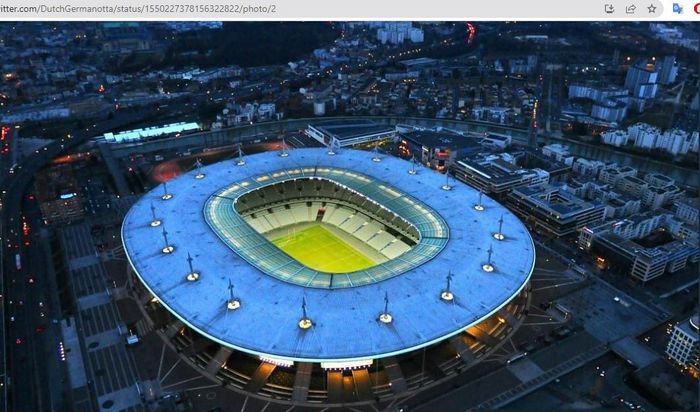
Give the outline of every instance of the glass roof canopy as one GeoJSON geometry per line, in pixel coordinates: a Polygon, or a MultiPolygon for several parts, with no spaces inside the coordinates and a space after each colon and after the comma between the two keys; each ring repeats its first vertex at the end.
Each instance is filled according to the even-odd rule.
{"type": "Polygon", "coordinates": [[[393,277],[412,269],[432,259],[445,247],[449,238],[449,227],[440,215],[422,202],[381,181],[353,171],[329,167],[300,167],[284,169],[251,177],[231,184],[213,194],[207,201],[204,208],[205,219],[214,232],[236,253],[249,263],[269,275],[287,282],[307,287],[331,289],[345,288],[369,284],[393,277]],[[241,196],[262,187],[298,178],[310,178],[327,179],[352,190],[400,216],[418,230],[420,239],[412,249],[396,258],[369,268],[355,272],[336,274],[317,271],[304,265],[285,253],[253,228],[234,209],[235,201],[241,196]]]}

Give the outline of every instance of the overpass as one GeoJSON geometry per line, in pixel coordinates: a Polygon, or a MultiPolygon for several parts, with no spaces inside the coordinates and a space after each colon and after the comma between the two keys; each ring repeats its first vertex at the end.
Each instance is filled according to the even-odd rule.
{"type": "MultiPolygon", "coordinates": [[[[296,130],[305,129],[308,124],[330,120],[370,120],[380,124],[392,126],[403,125],[427,128],[440,127],[456,131],[481,133],[488,132],[510,134],[516,143],[527,144],[528,138],[527,129],[500,125],[477,121],[466,121],[412,117],[390,116],[345,116],[341,117],[331,117],[290,119],[196,133],[176,138],[169,138],[142,142],[114,145],[110,148],[116,158],[135,153],[147,154],[173,150],[198,149],[231,145],[250,140],[261,134],[277,133],[281,130],[296,130]]],[[[636,154],[617,151],[607,146],[588,143],[566,137],[549,136],[549,142],[568,145],[572,155],[630,166],[640,171],[661,173],[672,178],[680,185],[695,188],[700,186],[700,176],[696,170],[671,163],[652,159],[636,154]]]]}

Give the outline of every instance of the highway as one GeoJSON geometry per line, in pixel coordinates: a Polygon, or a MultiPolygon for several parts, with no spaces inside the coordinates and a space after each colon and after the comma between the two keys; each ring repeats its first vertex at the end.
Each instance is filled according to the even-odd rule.
{"type": "Polygon", "coordinates": [[[0,227],[2,241],[0,293],[2,297],[1,314],[4,320],[2,331],[3,353],[2,372],[3,400],[0,411],[36,411],[64,409],[60,395],[61,382],[49,382],[47,378],[49,374],[55,377],[55,368],[59,362],[57,342],[59,327],[50,320],[60,318],[60,309],[50,304],[49,294],[55,293],[46,277],[45,257],[38,234],[41,226],[37,206],[30,204],[26,194],[35,174],[54,157],[78,146],[94,136],[141,121],[153,115],[152,111],[125,112],[116,113],[113,118],[78,132],[70,138],[65,137],[50,144],[32,156],[25,158],[12,176],[4,170],[0,176],[3,206],[0,227]],[[27,216],[32,233],[26,237],[22,231],[22,214],[27,216]],[[21,269],[17,270],[15,260],[17,252],[21,257],[21,269]]]}

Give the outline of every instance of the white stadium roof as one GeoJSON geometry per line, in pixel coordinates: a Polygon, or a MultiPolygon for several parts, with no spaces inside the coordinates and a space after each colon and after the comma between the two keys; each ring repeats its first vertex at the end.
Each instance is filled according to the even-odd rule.
{"type": "Polygon", "coordinates": [[[352,361],[383,357],[411,351],[443,340],[492,315],[516,296],[528,282],[534,266],[534,246],[528,231],[519,219],[497,202],[483,195],[483,211],[474,210],[480,194],[469,186],[451,180],[452,190],[442,190],[446,176],[423,168],[415,175],[408,174],[411,163],[385,155],[380,162],[371,161],[374,153],[344,149],[334,156],[327,155],[327,149],[298,149],[281,158],[276,151],[247,156],[245,166],[237,166],[233,160],[202,167],[205,178],[195,180],[196,170],[168,182],[166,190],[174,196],[166,202],[160,198],[164,191],[162,185],[143,196],[130,210],[123,223],[122,236],[128,258],[137,275],[160,302],[187,325],[203,335],[226,346],[256,355],[298,361],[352,361]],[[204,208],[213,195],[235,183],[262,186],[253,176],[270,175],[263,185],[279,182],[280,170],[309,169],[323,167],[360,173],[377,183],[390,186],[421,201],[439,215],[449,227],[449,239],[443,249],[427,262],[397,275],[371,284],[335,289],[306,287],[269,275],[234,252],[206,222],[204,208]],[[152,203],[175,251],[169,254],[161,253],[164,243],[161,227],[150,227],[152,203]],[[453,273],[451,290],[456,298],[449,303],[440,299],[448,270],[453,273]],[[229,279],[242,306],[233,312],[226,309],[229,279]],[[385,292],[390,297],[389,311],[394,319],[389,325],[376,320],[383,309],[385,292]],[[299,328],[302,298],[306,301],[307,312],[314,325],[305,331],[299,328]],[[186,281],[188,252],[193,258],[193,267],[201,275],[195,283],[186,281]],[[482,270],[491,244],[493,248],[493,273],[482,270]],[[502,241],[493,239],[502,215],[504,220],[502,241]]]}

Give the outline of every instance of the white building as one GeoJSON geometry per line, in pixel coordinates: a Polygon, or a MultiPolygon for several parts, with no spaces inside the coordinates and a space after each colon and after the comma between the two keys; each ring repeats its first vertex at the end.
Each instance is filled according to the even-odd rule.
{"type": "Polygon", "coordinates": [[[610,130],[602,133],[601,138],[602,143],[618,147],[625,145],[629,138],[629,134],[621,130],[610,130]]]}
{"type": "Polygon", "coordinates": [[[666,349],[666,353],[671,360],[685,368],[693,371],[696,375],[700,366],[699,324],[698,315],[695,315],[690,318],[674,326],[674,329],[666,349]]]}
{"type": "Polygon", "coordinates": [[[37,109],[23,110],[13,113],[6,113],[0,116],[0,120],[4,123],[17,123],[27,121],[38,121],[63,118],[67,118],[70,117],[71,113],[70,109],[65,107],[47,107],[49,108],[37,109]]]}
{"type": "Polygon", "coordinates": [[[625,176],[617,181],[616,188],[625,193],[635,198],[642,198],[647,190],[649,186],[649,184],[643,180],[635,176],[625,176]]]}
{"type": "Polygon", "coordinates": [[[550,144],[542,147],[542,152],[545,156],[556,159],[556,160],[569,166],[573,165],[574,157],[570,154],[568,146],[559,144],[550,144]]]}
{"type": "Polygon", "coordinates": [[[682,154],[686,154],[689,150],[691,143],[690,137],[688,133],[679,129],[671,129],[660,135],[656,141],[655,147],[659,149],[664,150],[674,155],[682,154]]]}
{"type": "Polygon", "coordinates": [[[600,171],[605,167],[605,163],[601,161],[593,160],[583,158],[579,158],[573,163],[572,168],[573,172],[580,176],[589,176],[593,178],[597,178],[600,171]]]}
{"type": "Polygon", "coordinates": [[[659,187],[666,187],[675,184],[675,180],[669,177],[659,173],[647,173],[644,179],[650,186],[659,187]]]}
{"type": "Polygon", "coordinates": [[[612,165],[607,167],[600,171],[598,178],[598,180],[605,184],[616,185],[619,180],[627,176],[637,176],[637,170],[628,166],[619,167],[616,165],[612,165]]]}
{"type": "Polygon", "coordinates": [[[317,101],[315,102],[314,103],[314,115],[317,116],[323,116],[325,115],[325,111],[326,105],[325,101],[317,101]]]}
{"type": "Polygon", "coordinates": [[[424,40],[424,33],[422,29],[418,28],[411,28],[409,34],[410,41],[414,43],[422,43],[424,40]]]}
{"type": "Polygon", "coordinates": [[[697,198],[687,198],[677,199],[674,203],[674,207],[675,217],[679,219],[692,225],[698,225],[700,199],[696,197],[697,198]]]}
{"type": "Polygon", "coordinates": [[[378,27],[377,32],[377,40],[383,44],[389,43],[394,45],[401,44],[408,40],[414,43],[420,43],[424,41],[424,34],[422,29],[413,27],[411,22],[401,21],[396,22],[382,22],[372,26],[378,27]]]}
{"type": "Polygon", "coordinates": [[[655,210],[673,202],[684,194],[683,190],[674,185],[661,188],[657,187],[649,187],[644,193],[642,197],[642,204],[650,209],[655,210]]]}
{"type": "Polygon", "coordinates": [[[650,149],[655,147],[657,137],[661,135],[661,131],[657,128],[645,123],[636,123],[627,129],[630,139],[634,141],[634,146],[638,148],[650,149]]]}

